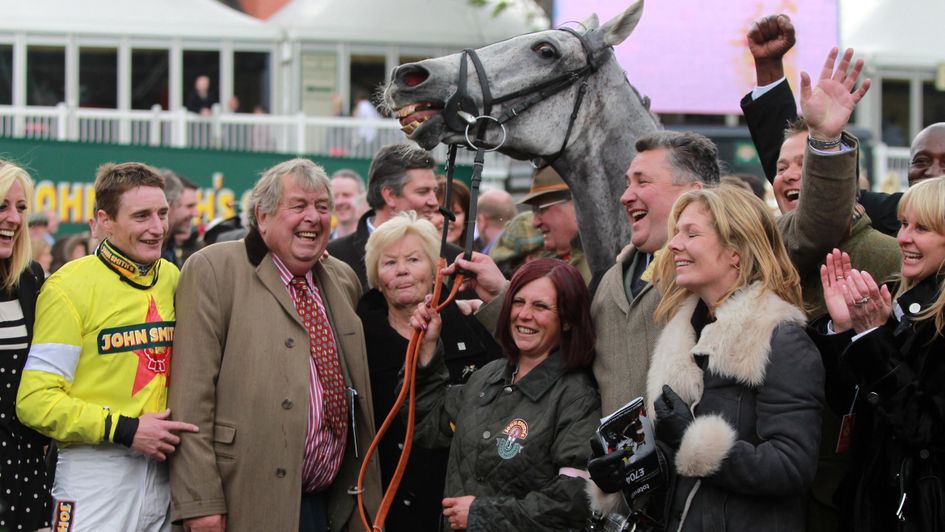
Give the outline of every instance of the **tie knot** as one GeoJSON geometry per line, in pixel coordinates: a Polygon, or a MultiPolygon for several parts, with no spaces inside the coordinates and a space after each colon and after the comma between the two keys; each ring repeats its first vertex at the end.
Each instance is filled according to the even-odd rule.
{"type": "Polygon", "coordinates": [[[308,285],[305,277],[297,276],[290,279],[290,285],[292,286],[297,290],[301,290],[308,291],[308,285]]]}

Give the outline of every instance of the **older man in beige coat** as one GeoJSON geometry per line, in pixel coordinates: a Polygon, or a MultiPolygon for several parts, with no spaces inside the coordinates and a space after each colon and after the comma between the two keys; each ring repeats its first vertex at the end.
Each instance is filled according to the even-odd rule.
{"type": "MultiPolygon", "coordinates": [[[[270,169],[253,189],[254,219],[246,240],[213,245],[192,256],[186,264],[177,293],[178,325],[175,341],[169,403],[176,418],[192,420],[201,430],[183,439],[170,464],[173,520],[195,530],[275,531],[360,529],[354,489],[362,456],[374,435],[371,392],[362,326],[354,311],[361,285],[351,268],[334,258],[322,259],[330,230],[331,195],[329,182],[322,169],[309,161],[297,158],[270,169]],[[303,279],[326,312],[331,333],[321,341],[310,333],[297,308],[303,279]],[[327,391],[343,386],[358,393],[349,393],[340,416],[328,411],[334,403],[327,391]],[[329,372],[320,364],[337,357],[329,372]],[[333,383],[322,378],[329,373],[336,377],[333,383]],[[313,481],[312,475],[328,475],[313,481]]],[[[380,500],[379,468],[373,458],[367,471],[364,498],[369,514],[374,515],[380,500]]]]}

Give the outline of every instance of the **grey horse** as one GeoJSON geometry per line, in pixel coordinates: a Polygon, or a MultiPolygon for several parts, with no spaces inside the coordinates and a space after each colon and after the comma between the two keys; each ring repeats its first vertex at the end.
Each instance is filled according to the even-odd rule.
{"type": "Polygon", "coordinates": [[[385,103],[400,120],[405,134],[427,150],[441,143],[466,143],[464,133],[449,125],[449,102],[458,89],[461,59],[467,62],[465,87],[474,109],[483,109],[483,92],[478,76],[484,75],[493,100],[500,100],[503,95],[514,96],[492,106],[491,116],[505,120],[504,131],[491,120],[480,119],[471,127],[470,136],[489,121],[484,144],[501,145],[500,151],[518,159],[546,158],[571,187],[584,249],[592,271],[599,271],[613,264],[617,251],[629,241],[630,229],[625,212],[618,200],[625,187],[625,173],[635,153],[634,139],[661,128],[656,118],[648,109],[648,104],[629,83],[613,54],[612,47],[624,41],[636,26],[642,14],[643,0],[639,0],[613,19],[600,26],[596,14],[589,17],[578,31],[549,30],[526,34],[480,48],[474,52],[481,61],[481,70],[465,55],[457,54],[406,64],[396,68],[385,91],[385,103]],[[583,77],[551,94],[536,98],[530,90],[579,72],[583,77]],[[582,69],[592,61],[596,67],[589,72],[582,69]],[[513,106],[526,109],[512,113],[513,106]]]}

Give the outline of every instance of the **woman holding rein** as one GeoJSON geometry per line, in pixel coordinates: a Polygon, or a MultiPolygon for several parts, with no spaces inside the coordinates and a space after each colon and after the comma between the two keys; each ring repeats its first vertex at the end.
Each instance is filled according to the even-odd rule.
{"type": "Polygon", "coordinates": [[[589,371],[593,356],[594,335],[590,317],[588,292],[579,271],[558,259],[540,259],[522,266],[513,276],[502,305],[497,336],[506,356],[483,367],[463,386],[447,386],[447,373],[439,340],[442,320],[425,304],[419,305],[410,323],[426,331],[417,366],[417,421],[415,443],[423,447],[451,447],[442,510],[449,527],[455,530],[503,531],[584,529],[589,510],[585,490],[587,444],[600,420],[600,400],[589,371]]]}
{"type": "MultiPolygon", "coordinates": [[[[678,198],[671,211],[668,244],[655,260],[655,279],[662,298],[655,315],[665,326],[655,346],[647,379],[648,412],[655,417],[655,435],[672,471],[667,501],[650,499],[646,514],[662,516],[666,531],[804,531],[806,495],[816,471],[820,435],[824,372],[818,351],[805,332],[798,273],[792,265],[773,218],[766,206],[749,192],[729,186],[689,191],[678,198]]],[[[607,454],[588,464],[595,481],[604,491],[616,491],[613,480],[598,465],[612,457],[607,454]]],[[[624,470],[609,475],[619,477],[624,470]]]]}
{"type": "MultiPolygon", "coordinates": [[[[366,244],[365,264],[368,283],[371,287],[359,301],[357,311],[366,332],[366,342],[376,426],[380,427],[395,402],[395,390],[410,336],[414,333],[409,321],[416,307],[433,288],[440,243],[438,234],[431,223],[411,211],[394,217],[373,231],[366,244]]],[[[434,532],[438,530],[448,454],[447,449],[414,449],[385,525],[387,532],[434,532]]],[[[463,384],[476,371],[499,356],[499,346],[485,327],[473,316],[465,315],[454,302],[443,309],[443,344],[449,384],[463,384]]],[[[383,486],[389,485],[397,464],[406,429],[398,416],[381,440],[378,450],[383,486]]]]}
{"type": "Polygon", "coordinates": [[[900,280],[880,286],[869,273],[850,269],[850,258],[835,250],[820,270],[832,331],[848,338],[836,371],[859,387],[854,413],[859,417],[854,427],[851,499],[846,510],[853,529],[860,531],[945,531],[945,176],[922,181],[909,188],[897,205],[901,225],[897,239],[903,254],[900,280]]]}
{"type": "Polygon", "coordinates": [[[15,414],[15,399],[32,338],[36,301],[40,287],[45,278],[42,268],[31,259],[30,239],[26,222],[29,215],[33,188],[32,180],[24,170],[8,162],[0,160],[0,281],[0,330],[2,334],[0,344],[0,444],[0,530],[35,530],[50,526],[51,504],[44,460],[44,446],[49,445],[49,439],[22,425],[15,414]]]}

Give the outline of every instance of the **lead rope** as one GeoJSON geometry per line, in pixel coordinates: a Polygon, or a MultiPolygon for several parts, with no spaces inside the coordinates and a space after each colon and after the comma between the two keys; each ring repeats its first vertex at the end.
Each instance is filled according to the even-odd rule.
{"type": "MultiPolygon", "coordinates": [[[[390,411],[375,436],[366,452],[359,472],[356,491],[359,511],[362,523],[366,532],[381,531],[402,479],[412,447],[415,425],[416,365],[426,331],[415,329],[408,344],[404,366],[404,378],[403,385],[390,411]],[[402,408],[406,400],[408,409],[403,446],[397,466],[379,507],[373,527],[370,523],[363,500],[364,480],[368,466],[381,440],[402,408]]],[[[444,276],[442,271],[446,266],[446,260],[441,256],[438,261],[431,307],[434,312],[438,314],[454,299],[465,278],[465,273],[458,270],[452,280],[452,286],[445,300],[439,303],[444,283],[444,276]]],[[[479,147],[475,158],[470,189],[471,198],[468,217],[475,219],[476,204],[483,165],[485,148],[479,147]]],[[[449,205],[457,145],[450,145],[447,166],[447,186],[444,201],[444,205],[449,205]]],[[[468,230],[464,255],[466,260],[471,260],[473,240],[472,230],[468,230]]],[[[477,132],[476,140],[481,145],[488,122],[477,132]]],[[[446,241],[449,223],[445,220],[442,231],[442,242],[446,241]]]]}

